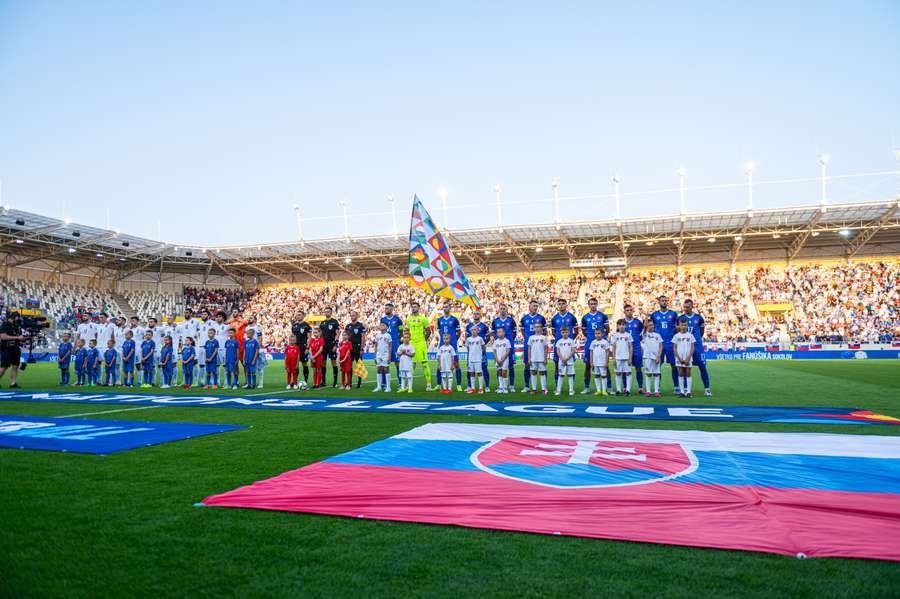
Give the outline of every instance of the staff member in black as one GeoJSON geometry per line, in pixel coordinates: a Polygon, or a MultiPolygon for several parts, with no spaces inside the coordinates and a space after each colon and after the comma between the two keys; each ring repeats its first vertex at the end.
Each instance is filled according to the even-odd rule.
{"type": "Polygon", "coordinates": [[[17,377],[19,366],[21,359],[21,350],[20,343],[26,340],[21,327],[19,314],[16,312],[10,312],[0,325],[0,380],[3,377],[7,369],[11,369],[10,388],[18,388],[17,381],[17,377]]]}
{"type": "MultiPolygon", "coordinates": [[[[345,328],[352,345],[351,356],[351,360],[355,362],[361,359],[362,351],[365,341],[365,335],[367,330],[364,324],[359,321],[359,314],[355,311],[351,311],[350,315],[351,321],[345,328]]],[[[357,376],[357,388],[361,387],[362,379],[357,376]]]]}
{"type": "Polygon", "coordinates": [[[336,388],[338,384],[339,369],[337,363],[337,335],[340,330],[340,326],[337,320],[332,317],[333,311],[331,307],[326,307],[324,310],[325,319],[318,325],[324,341],[324,347],[323,351],[326,358],[331,360],[333,376],[333,387],[336,388]]]}
{"type": "Polygon", "coordinates": [[[309,367],[308,362],[309,358],[308,353],[308,337],[312,330],[312,326],[305,320],[306,314],[302,310],[298,312],[296,321],[291,324],[291,331],[297,340],[300,351],[299,359],[302,364],[304,380],[308,385],[309,367]]]}

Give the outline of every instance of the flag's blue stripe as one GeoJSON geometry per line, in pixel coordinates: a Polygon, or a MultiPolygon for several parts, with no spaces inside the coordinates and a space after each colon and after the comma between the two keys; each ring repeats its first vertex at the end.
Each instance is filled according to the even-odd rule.
{"type": "Polygon", "coordinates": [[[388,438],[358,449],[326,459],[326,462],[350,464],[360,464],[414,468],[428,468],[450,470],[479,470],[470,461],[470,455],[484,444],[479,442],[467,441],[400,439],[388,438]]]}
{"type": "MultiPolygon", "coordinates": [[[[767,487],[862,492],[900,493],[900,459],[893,459],[736,452],[697,451],[696,456],[700,467],[692,473],[672,480],[679,483],[762,486],[767,487]]],[[[326,462],[414,468],[479,471],[470,461],[471,454],[482,446],[481,442],[407,439],[386,439],[356,450],[327,459],[326,462]]],[[[525,473],[533,467],[517,464],[493,466],[497,470],[511,476],[526,476],[538,481],[565,485],[574,483],[578,473],[570,468],[553,472],[545,468],[539,473],[525,473]]],[[[646,471],[623,471],[618,475],[601,471],[590,475],[587,484],[605,484],[615,482],[630,482],[646,479],[646,471]]]]}

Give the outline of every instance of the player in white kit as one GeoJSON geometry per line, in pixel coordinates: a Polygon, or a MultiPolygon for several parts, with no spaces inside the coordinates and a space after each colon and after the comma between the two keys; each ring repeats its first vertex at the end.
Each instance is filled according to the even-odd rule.
{"type": "Polygon", "coordinates": [[[410,342],[410,337],[409,333],[404,333],[402,337],[401,343],[398,348],[396,354],[398,358],[399,366],[399,392],[403,392],[412,393],[412,384],[413,362],[415,355],[415,348],[410,342]]]}
{"type": "Polygon", "coordinates": [[[590,365],[595,382],[596,390],[594,394],[604,396],[608,395],[607,383],[608,365],[611,346],[606,338],[599,338],[595,337],[590,346],[590,365]]]}
{"type": "Polygon", "coordinates": [[[566,325],[560,328],[560,338],[556,341],[555,346],[556,357],[558,361],[555,395],[560,395],[562,391],[564,380],[568,378],[569,386],[569,395],[575,395],[574,385],[575,365],[575,355],[576,345],[574,339],[569,338],[569,329],[566,325]]]}
{"type": "Polygon", "coordinates": [[[496,333],[497,337],[493,342],[493,350],[498,380],[498,394],[509,394],[509,369],[512,347],[510,340],[506,338],[506,333],[504,327],[496,327],[496,333]]]}
{"type": "Polygon", "coordinates": [[[616,395],[630,395],[632,366],[631,362],[633,353],[633,339],[631,334],[626,331],[626,319],[619,319],[617,322],[617,329],[612,338],[612,349],[615,361],[616,385],[616,395]]]}
{"type": "Polygon", "coordinates": [[[655,332],[655,325],[652,319],[647,318],[644,324],[644,330],[641,341],[643,360],[643,371],[648,380],[646,387],[646,396],[660,397],[660,363],[662,356],[662,338],[659,334],[655,332]]]}
{"type": "Polygon", "coordinates": [[[531,376],[531,387],[530,394],[536,394],[539,380],[542,388],[542,394],[548,394],[546,373],[547,369],[546,364],[549,352],[550,343],[548,337],[543,334],[543,325],[537,321],[534,325],[534,333],[530,335],[527,342],[529,365],[531,376]]]}
{"type": "Polygon", "coordinates": [[[438,366],[441,373],[441,382],[442,388],[439,392],[447,394],[452,393],[452,382],[453,384],[452,374],[458,364],[456,348],[451,345],[452,338],[450,334],[445,334],[443,338],[443,343],[437,349],[438,366]]]}

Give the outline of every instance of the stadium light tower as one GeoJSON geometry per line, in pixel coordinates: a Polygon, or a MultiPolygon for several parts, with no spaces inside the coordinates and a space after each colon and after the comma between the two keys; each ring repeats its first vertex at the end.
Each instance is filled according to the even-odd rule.
{"type": "Polygon", "coordinates": [[[677,174],[679,178],[680,204],[680,213],[682,217],[686,214],[685,189],[684,185],[684,181],[686,174],[686,170],[683,166],[677,170],[677,174]]]}
{"type": "Polygon", "coordinates": [[[388,194],[387,198],[391,208],[392,218],[392,233],[395,239],[399,239],[399,234],[397,224],[397,220],[395,200],[393,194],[388,194]]]}
{"type": "Polygon", "coordinates": [[[444,229],[448,229],[448,217],[447,206],[448,190],[443,187],[438,189],[438,192],[437,192],[442,204],[443,222],[444,229]]]}
{"type": "Polygon", "coordinates": [[[296,221],[297,226],[298,238],[302,247],[305,244],[302,225],[302,212],[301,208],[299,204],[295,203],[293,206],[293,210],[295,211],[296,221]]]}
{"type": "Polygon", "coordinates": [[[347,209],[347,204],[346,200],[342,199],[338,201],[342,211],[342,215],[344,227],[344,235],[345,241],[349,242],[350,238],[349,233],[349,227],[347,209]]]}
{"type": "Polygon", "coordinates": [[[748,212],[753,210],[753,174],[756,166],[754,162],[748,161],[745,165],[745,173],[747,174],[748,186],[748,199],[747,208],[748,212]]]}
{"type": "Polygon", "coordinates": [[[614,189],[615,207],[615,215],[616,221],[621,221],[620,201],[619,190],[620,176],[616,173],[612,178],[613,185],[614,189]]]}
{"type": "Polygon", "coordinates": [[[559,199],[559,182],[558,178],[554,178],[551,183],[553,189],[554,197],[554,206],[555,222],[558,229],[560,222],[559,199]]]}
{"type": "Polygon", "coordinates": [[[502,189],[499,183],[493,186],[492,188],[496,195],[497,224],[499,229],[502,229],[502,216],[501,197],[501,193],[502,189]]]}
{"type": "Polygon", "coordinates": [[[829,161],[829,156],[825,154],[821,154],[818,159],[818,162],[820,166],[821,180],[821,193],[820,206],[823,210],[827,202],[827,165],[829,161]]]}

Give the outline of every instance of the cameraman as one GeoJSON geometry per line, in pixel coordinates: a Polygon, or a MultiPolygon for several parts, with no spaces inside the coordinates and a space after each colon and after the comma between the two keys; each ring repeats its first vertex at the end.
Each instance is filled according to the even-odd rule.
{"type": "Polygon", "coordinates": [[[10,388],[18,388],[17,381],[17,376],[21,358],[21,342],[26,340],[21,326],[20,315],[16,312],[9,312],[0,327],[0,380],[3,377],[7,369],[11,369],[11,380],[10,388]]]}

